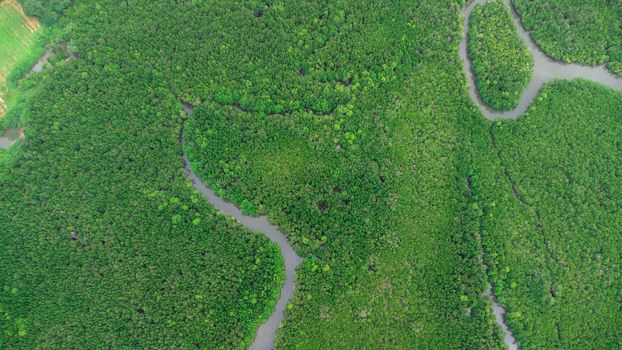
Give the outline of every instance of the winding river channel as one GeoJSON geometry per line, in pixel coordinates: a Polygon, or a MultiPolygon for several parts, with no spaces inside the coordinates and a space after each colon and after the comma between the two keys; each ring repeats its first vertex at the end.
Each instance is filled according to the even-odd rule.
{"type": "Polygon", "coordinates": [[[469,29],[469,16],[477,4],[485,4],[488,0],[475,0],[462,9],[464,34],[459,46],[459,55],[463,62],[464,71],[469,85],[468,90],[470,97],[486,118],[490,120],[505,119],[515,119],[522,115],[528,108],[544,84],[555,79],[570,80],[580,78],[597,82],[617,90],[622,90],[622,78],[615,75],[602,66],[593,67],[584,65],[563,63],[552,59],[542,52],[532,39],[527,31],[522,27],[520,19],[510,0],[503,0],[511,12],[515,28],[529,50],[534,59],[534,73],[530,82],[523,92],[518,106],[510,111],[502,112],[493,110],[483,103],[475,85],[471,62],[468,56],[467,34],[469,29]]]}
{"type": "Polygon", "coordinates": [[[494,313],[496,323],[500,326],[503,332],[504,336],[504,342],[509,350],[518,350],[515,338],[513,334],[506,324],[504,319],[505,311],[502,305],[497,301],[492,288],[492,285],[489,284],[487,288],[486,295],[491,300],[493,307],[493,315],[494,313]]]}
{"type": "MultiPolygon", "coordinates": [[[[534,73],[530,82],[523,92],[519,104],[515,109],[508,111],[494,111],[483,103],[475,85],[472,64],[468,55],[468,45],[469,17],[474,8],[478,5],[484,4],[488,0],[474,0],[462,9],[463,23],[463,36],[459,46],[459,55],[463,63],[464,72],[467,79],[469,96],[485,117],[490,120],[507,119],[515,119],[521,116],[526,111],[538,94],[544,84],[555,79],[570,80],[580,78],[597,82],[616,90],[622,90],[622,78],[611,73],[603,66],[594,67],[585,65],[564,63],[554,60],[541,51],[521,24],[521,19],[510,0],[503,0],[511,13],[514,26],[534,59],[534,73]]],[[[513,334],[506,324],[504,319],[505,311],[502,305],[497,301],[492,287],[490,284],[487,289],[486,294],[492,302],[496,322],[504,332],[504,341],[510,350],[517,350],[518,348],[513,334]]]]}
{"type": "MultiPolygon", "coordinates": [[[[295,269],[301,263],[302,259],[294,250],[287,240],[285,235],[269,222],[265,216],[255,217],[243,215],[240,209],[231,203],[226,202],[205,185],[192,169],[190,162],[185,152],[183,158],[184,167],[196,190],[204,194],[211,204],[221,211],[233,217],[241,224],[252,231],[261,233],[279,246],[282,255],[284,259],[286,275],[286,279],[281,289],[279,298],[273,312],[265,323],[258,328],[254,342],[249,349],[252,350],[268,350],[273,348],[276,334],[280,324],[284,318],[284,312],[289,301],[293,295],[295,287],[295,269]]],[[[192,109],[191,105],[183,105],[187,118],[191,115],[192,109]]],[[[184,143],[183,137],[183,127],[182,125],[182,148],[184,143]]]]}
{"type": "MultiPolygon", "coordinates": [[[[522,115],[533,101],[544,84],[555,79],[571,80],[581,78],[597,82],[617,90],[622,90],[622,79],[606,70],[604,66],[592,67],[584,65],[563,63],[549,58],[540,50],[520,23],[520,19],[509,0],[503,0],[511,11],[514,24],[520,36],[525,43],[534,59],[534,74],[529,84],[524,90],[518,107],[510,111],[504,112],[494,111],[483,103],[476,89],[472,69],[467,50],[467,35],[469,28],[469,16],[476,5],[483,4],[488,0],[475,0],[462,9],[464,34],[459,46],[459,55],[463,62],[464,71],[467,79],[469,96],[485,117],[490,120],[505,119],[515,119],[522,115]]],[[[187,155],[183,153],[183,165],[195,189],[202,193],[217,209],[233,217],[242,225],[252,231],[260,233],[278,245],[285,262],[286,279],[280,291],[280,296],[273,312],[265,323],[258,328],[254,342],[249,349],[254,350],[267,350],[273,348],[276,334],[283,319],[286,307],[294,292],[295,286],[295,271],[302,259],[294,250],[284,234],[268,221],[265,216],[255,217],[243,215],[240,209],[231,203],[226,202],[206,186],[193,170],[187,155]]],[[[491,286],[489,284],[486,294],[492,302],[495,319],[503,331],[505,343],[510,350],[518,350],[514,336],[504,321],[504,309],[497,301],[491,286]]],[[[13,129],[8,129],[4,136],[0,136],[0,147],[7,148],[23,136],[23,132],[13,129]]],[[[46,51],[31,69],[32,72],[40,72],[52,52],[46,51]]],[[[192,110],[191,105],[184,105],[186,117],[190,117],[192,110]]],[[[183,148],[183,124],[181,142],[183,148]]]]}

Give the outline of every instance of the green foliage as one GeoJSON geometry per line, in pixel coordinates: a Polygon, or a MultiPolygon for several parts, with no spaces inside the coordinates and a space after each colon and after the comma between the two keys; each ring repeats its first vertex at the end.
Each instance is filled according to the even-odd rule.
{"type": "MultiPolygon", "coordinates": [[[[237,69],[226,76],[251,75],[250,81],[266,82],[265,96],[273,101],[259,111],[244,100],[237,104],[232,90],[217,89],[214,97],[195,109],[185,129],[186,147],[195,170],[210,186],[244,208],[249,202],[281,227],[300,254],[308,257],[298,271],[296,292],[277,343],[282,349],[363,348],[385,349],[404,348],[447,348],[500,349],[499,335],[490,315],[490,302],[482,295],[485,277],[478,260],[479,250],[457,220],[469,206],[463,192],[465,175],[457,170],[458,152],[471,133],[455,125],[466,118],[482,129],[483,121],[466,103],[453,104],[454,97],[463,95],[460,64],[453,55],[460,34],[454,5],[399,2],[383,5],[360,1],[341,3],[329,2],[312,6],[295,3],[285,7],[285,21],[274,8],[265,10],[259,20],[267,24],[252,34],[271,40],[267,32],[280,33],[279,41],[295,41],[300,22],[308,33],[325,31],[333,14],[347,14],[325,46],[298,54],[298,47],[269,42],[275,53],[264,53],[264,43],[235,56],[242,63],[271,59],[258,70],[239,69],[240,63],[220,64],[219,69],[237,69]],[[326,110],[317,107],[325,98],[323,86],[334,86],[348,98],[326,110]],[[302,85],[313,93],[299,101],[297,89],[272,91],[270,87],[290,81],[293,87],[302,85]],[[309,72],[303,78],[289,67],[303,67],[309,72]],[[438,36],[453,40],[439,42],[438,36]]],[[[245,28],[226,28],[227,37],[240,37],[245,28]]]]}
{"type": "Polygon", "coordinates": [[[520,120],[495,124],[490,132],[504,170],[480,172],[485,178],[482,184],[482,206],[486,214],[482,232],[491,269],[490,274],[500,300],[507,306],[507,321],[519,340],[522,349],[583,349],[588,348],[611,349],[618,348],[622,341],[619,330],[622,320],[620,308],[622,284],[619,270],[622,239],[620,235],[622,192],[621,143],[622,127],[619,116],[622,112],[622,94],[586,81],[566,82],[560,81],[544,87],[536,102],[520,120]]]}
{"type": "Polygon", "coordinates": [[[236,223],[218,214],[190,184],[182,167],[178,137],[181,123],[181,106],[164,81],[139,65],[103,72],[101,66],[88,60],[61,61],[42,74],[23,111],[27,120],[26,138],[0,172],[0,226],[2,230],[0,272],[0,349],[63,349],[78,348],[101,349],[142,348],[245,348],[253,340],[257,326],[271,313],[283,280],[282,261],[278,247],[259,235],[244,230],[236,223]]]}
{"type": "Polygon", "coordinates": [[[15,150],[14,152],[15,147],[10,148],[12,149],[7,150],[0,148],[0,170],[0,176],[1,178],[4,174],[4,168],[9,165],[11,161],[14,156],[15,150]]]}
{"type": "Polygon", "coordinates": [[[34,16],[39,18],[41,22],[47,25],[52,25],[61,17],[64,11],[74,3],[74,0],[18,0],[24,9],[25,13],[30,16],[34,16]]]}
{"type": "Polygon", "coordinates": [[[185,128],[186,150],[196,171],[209,186],[250,213],[265,214],[284,231],[304,260],[297,272],[297,289],[277,338],[278,349],[500,349],[504,346],[484,291],[489,279],[508,311],[508,321],[524,348],[615,348],[619,341],[619,246],[619,131],[620,95],[583,83],[560,83],[545,89],[538,103],[523,120],[491,127],[468,101],[457,46],[462,33],[458,14],[462,1],[298,1],[150,1],[83,0],[67,11],[62,36],[79,52],[79,59],[55,59],[50,70],[32,81],[31,96],[20,105],[20,119],[27,121],[26,138],[0,169],[0,252],[0,348],[182,348],[246,348],[259,324],[272,311],[284,275],[278,247],[219,214],[190,185],[181,166],[181,101],[197,105],[185,128]],[[601,142],[591,155],[589,142],[601,142]],[[607,176],[588,178],[589,170],[607,176]],[[579,303],[581,313],[571,313],[579,303]]]}
{"type": "Polygon", "coordinates": [[[622,4],[616,0],[513,0],[514,5],[521,16],[524,27],[529,31],[532,37],[545,53],[554,58],[566,62],[575,62],[596,65],[606,63],[611,71],[622,76],[622,10],[622,4]]]}
{"type": "Polygon", "coordinates": [[[483,102],[495,110],[510,110],[518,106],[523,90],[528,84],[533,74],[533,58],[517,32],[507,8],[500,0],[496,0],[475,7],[469,19],[470,27],[468,34],[468,54],[471,61],[475,80],[475,84],[483,102]]]}
{"type": "MultiPolygon", "coordinates": [[[[297,275],[297,290],[278,340],[280,348],[372,347],[377,348],[470,348],[493,349],[501,346],[483,292],[483,284],[469,278],[479,268],[475,259],[461,257],[462,232],[455,218],[462,213],[465,200],[457,190],[454,146],[467,136],[452,123],[464,117],[460,109],[447,120],[446,108],[454,108],[452,94],[462,94],[462,71],[454,54],[460,33],[456,4],[351,1],[270,3],[218,1],[209,3],[185,2],[172,6],[165,2],[131,1],[129,7],[112,2],[82,2],[69,11],[66,37],[71,39],[83,62],[92,63],[91,69],[74,68],[77,78],[108,89],[110,99],[125,103],[116,93],[151,91],[155,94],[124,108],[133,112],[146,109],[139,104],[173,94],[188,102],[199,104],[187,125],[187,150],[199,174],[216,190],[251,212],[265,213],[286,231],[301,255],[311,254],[297,275]],[[126,80],[145,82],[142,90],[126,84],[126,80]],[[445,80],[429,83],[426,78],[438,75],[445,80]],[[472,307],[473,317],[465,316],[465,307],[472,307]],[[111,80],[122,73],[124,81],[111,80]],[[421,105],[413,102],[426,95],[421,105]],[[420,170],[413,175],[413,164],[420,170]]],[[[154,125],[177,126],[180,119],[165,119],[169,113],[145,110],[155,118],[154,125]]],[[[152,128],[118,129],[119,136],[132,141],[152,128]]],[[[233,333],[231,323],[207,328],[226,339],[233,333]]],[[[173,226],[173,212],[156,222],[173,226]]],[[[108,114],[112,124],[124,114],[120,112],[108,114]]],[[[179,152],[161,156],[179,161],[179,152]]],[[[161,152],[145,147],[139,154],[161,152]]],[[[167,174],[157,177],[168,184],[167,174]]]]}

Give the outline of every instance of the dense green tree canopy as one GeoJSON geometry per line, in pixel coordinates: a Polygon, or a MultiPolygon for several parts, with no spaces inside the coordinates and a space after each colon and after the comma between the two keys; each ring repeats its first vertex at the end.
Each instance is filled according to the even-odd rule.
{"type": "MultiPolygon", "coordinates": [[[[622,94],[589,82],[572,82],[559,82],[546,86],[528,112],[519,121],[496,123],[491,129],[491,137],[504,169],[498,188],[505,188],[506,195],[488,195],[482,207],[488,216],[482,225],[483,238],[490,246],[491,276],[501,300],[508,306],[508,324],[514,329],[523,349],[552,349],[617,348],[620,343],[619,329],[622,323],[620,270],[615,267],[619,263],[622,240],[618,231],[622,198],[620,149],[622,94]]],[[[491,188],[483,193],[495,194],[495,189],[491,188]]]]}
{"type": "Polygon", "coordinates": [[[30,16],[36,16],[46,25],[50,25],[56,22],[62,15],[65,10],[74,3],[74,0],[18,0],[26,13],[30,16]]]}
{"type": "Polygon", "coordinates": [[[468,55],[471,61],[477,89],[484,103],[496,110],[511,110],[518,105],[523,91],[531,79],[534,67],[533,58],[515,29],[512,18],[505,5],[499,0],[495,0],[482,5],[476,5],[469,19],[470,26],[468,35],[468,55]]]}
{"type": "Polygon", "coordinates": [[[622,14],[622,4],[616,0],[514,0],[513,3],[520,15],[525,28],[530,31],[533,38],[543,51],[552,57],[567,62],[587,63],[591,65],[606,64],[612,72],[622,75],[622,14]]]}
{"type": "Polygon", "coordinates": [[[277,338],[277,349],[502,349],[503,341],[484,290],[492,282],[522,349],[615,348],[620,342],[620,236],[617,229],[622,192],[620,185],[620,93],[580,81],[548,85],[524,119],[493,124],[484,120],[468,97],[457,46],[461,36],[460,1],[255,1],[81,0],[65,11],[55,34],[78,53],[69,59],[60,46],[45,73],[19,82],[29,97],[16,106],[27,139],[0,157],[0,252],[0,348],[139,348],[228,349],[245,348],[274,306],[282,278],[282,260],[276,246],[216,212],[190,185],[181,164],[182,101],[196,105],[183,134],[192,165],[208,185],[249,213],[265,214],[282,229],[304,260],[297,272],[297,289],[277,338]]]}

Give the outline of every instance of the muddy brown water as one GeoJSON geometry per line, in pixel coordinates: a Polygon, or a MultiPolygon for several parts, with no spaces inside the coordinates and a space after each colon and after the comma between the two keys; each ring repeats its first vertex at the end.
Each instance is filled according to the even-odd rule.
{"type": "Polygon", "coordinates": [[[494,293],[491,285],[489,284],[487,289],[486,294],[490,299],[492,303],[493,307],[493,311],[495,318],[496,323],[500,326],[503,332],[504,336],[504,342],[507,346],[509,350],[518,350],[518,346],[515,339],[514,335],[505,323],[504,317],[505,315],[505,310],[502,305],[498,302],[494,293]]]}
{"type": "Polygon", "coordinates": [[[21,138],[23,138],[23,131],[20,129],[13,128],[9,128],[5,130],[5,131],[0,137],[0,148],[7,150],[5,149],[7,149],[14,144],[21,138]]]}
{"type": "MultiPolygon", "coordinates": [[[[254,342],[249,349],[252,350],[268,350],[273,348],[276,334],[280,324],[284,319],[285,310],[289,301],[293,296],[295,288],[295,271],[302,259],[295,251],[287,240],[285,235],[269,222],[265,216],[255,217],[243,215],[240,209],[233,204],[226,201],[217,195],[203,183],[193,170],[187,155],[184,152],[183,157],[184,167],[195,189],[202,193],[214,207],[236,219],[240,224],[254,232],[261,233],[273,242],[277,244],[284,259],[286,275],[286,279],[280,291],[280,296],[273,312],[269,317],[267,321],[258,328],[254,342]]],[[[187,117],[190,117],[192,110],[192,106],[188,105],[184,105],[184,110],[187,117]]],[[[183,126],[181,143],[183,148],[183,126]]]]}
{"type": "Polygon", "coordinates": [[[622,90],[622,78],[608,71],[604,65],[594,67],[585,65],[564,63],[552,59],[542,52],[532,39],[527,31],[523,28],[519,17],[510,0],[503,0],[511,12],[514,25],[519,35],[529,50],[534,59],[534,73],[530,82],[523,92],[519,104],[515,109],[508,111],[495,111],[482,102],[475,85],[471,62],[468,56],[467,47],[467,35],[469,28],[469,17],[475,6],[486,3],[488,0],[475,0],[462,9],[463,21],[463,36],[459,46],[459,55],[463,63],[464,71],[467,78],[469,95],[485,117],[490,120],[505,119],[515,119],[521,116],[528,108],[537,95],[544,84],[556,79],[571,80],[580,78],[597,82],[616,90],[622,90]]]}
{"type": "MultiPolygon", "coordinates": [[[[478,5],[485,4],[488,0],[475,0],[462,9],[463,23],[463,36],[459,46],[459,56],[463,62],[463,67],[468,85],[468,92],[471,99],[485,117],[490,120],[507,119],[515,119],[523,115],[536,97],[544,84],[556,79],[571,80],[580,78],[597,82],[616,90],[622,90],[622,78],[608,71],[604,65],[594,67],[585,65],[564,63],[554,60],[545,54],[535,43],[529,34],[522,26],[520,17],[514,8],[511,0],[502,0],[511,14],[513,23],[520,37],[523,41],[534,59],[534,72],[530,82],[523,92],[519,104],[515,109],[508,111],[495,111],[483,103],[475,85],[471,62],[468,56],[468,45],[469,17],[474,8],[478,5]]],[[[506,324],[504,319],[505,311],[503,307],[497,300],[492,288],[489,284],[486,294],[492,302],[496,322],[504,332],[504,341],[510,350],[519,350],[513,333],[506,324]]]]}
{"type": "Polygon", "coordinates": [[[51,51],[47,51],[37,60],[36,64],[31,67],[30,72],[37,72],[37,73],[42,71],[44,66],[48,59],[52,56],[52,52],[51,51]]]}
{"type": "MultiPolygon", "coordinates": [[[[507,119],[515,119],[523,115],[536,97],[544,84],[556,79],[571,80],[580,78],[597,82],[616,90],[622,90],[622,78],[617,76],[610,72],[603,66],[594,67],[580,64],[570,64],[557,61],[550,58],[537,46],[528,33],[522,26],[521,21],[510,0],[503,1],[510,12],[514,26],[534,59],[534,70],[533,75],[528,85],[523,92],[518,106],[511,111],[497,111],[493,110],[483,102],[476,88],[471,62],[468,55],[468,42],[469,20],[470,14],[477,5],[485,4],[488,0],[475,0],[462,9],[463,23],[463,36],[459,46],[459,56],[463,62],[463,67],[468,85],[468,93],[471,99],[485,117],[490,120],[507,119]]],[[[504,319],[505,311],[502,305],[498,302],[491,286],[489,284],[486,294],[492,302],[496,322],[502,329],[504,336],[504,342],[510,350],[519,350],[513,333],[506,324],[504,319]]]]}

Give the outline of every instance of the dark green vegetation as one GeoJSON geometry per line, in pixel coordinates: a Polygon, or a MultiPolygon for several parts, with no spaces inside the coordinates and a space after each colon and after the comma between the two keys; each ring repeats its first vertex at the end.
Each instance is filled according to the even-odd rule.
{"type": "Polygon", "coordinates": [[[190,185],[183,172],[178,140],[183,112],[177,98],[169,89],[165,80],[139,64],[122,66],[107,58],[105,67],[95,60],[56,59],[56,66],[39,77],[31,99],[22,105],[21,113],[28,122],[27,139],[0,170],[0,252],[0,349],[70,349],[221,348],[243,348],[252,341],[257,325],[271,313],[283,277],[282,259],[276,246],[216,213],[190,185]]]}
{"type": "Polygon", "coordinates": [[[37,79],[32,98],[21,105],[27,137],[0,172],[0,226],[7,237],[0,242],[0,330],[0,348],[243,348],[252,339],[257,323],[269,313],[282,277],[280,256],[273,245],[215,213],[189,185],[181,168],[180,130],[182,112],[178,99],[198,105],[186,126],[187,150],[197,172],[209,185],[250,213],[265,213],[284,230],[304,260],[299,270],[296,294],[277,339],[279,349],[502,349],[498,326],[494,325],[489,299],[483,295],[489,276],[509,310],[509,321],[524,349],[557,348],[615,348],[618,343],[620,286],[613,267],[620,265],[620,239],[613,226],[619,219],[620,173],[613,165],[620,164],[619,95],[587,84],[560,83],[547,88],[537,106],[524,120],[491,127],[469,100],[457,47],[461,36],[460,1],[358,1],[268,2],[246,1],[179,2],[140,0],[126,2],[84,0],[65,12],[61,37],[79,51],[80,59],[54,58],[55,67],[37,79]],[[542,152],[532,159],[527,156],[547,149],[583,178],[591,169],[608,175],[582,186],[545,188],[543,182],[564,180],[565,172],[542,152]],[[612,198],[607,207],[589,206],[581,214],[574,211],[572,195],[612,198]],[[575,139],[585,143],[601,131],[608,133],[590,155],[591,146],[572,154],[575,139]],[[571,313],[572,308],[595,294],[587,305],[601,313],[571,313]],[[543,237],[557,240],[550,255],[543,237]],[[592,256],[602,265],[579,265],[592,256]],[[558,169],[549,173],[541,171],[542,163],[558,169]],[[541,192],[551,196],[535,202],[541,192]],[[604,280],[594,280],[602,268],[604,280]],[[512,183],[521,199],[513,198],[512,183]]]}
{"type": "MultiPolygon", "coordinates": [[[[260,96],[246,91],[256,83],[217,89],[215,96],[196,108],[186,127],[187,150],[198,174],[213,188],[251,213],[268,214],[288,235],[290,240],[306,259],[298,273],[299,284],[287,320],[278,338],[279,349],[365,348],[374,349],[416,348],[500,348],[496,326],[491,321],[489,301],[481,295],[485,282],[478,260],[479,250],[455,218],[463,218],[468,205],[465,170],[457,168],[470,132],[460,127],[463,118],[485,130],[484,123],[466,103],[448,104],[451,96],[462,96],[462,73],[452,44],[437,41],[437,35],[457,43],[460,35],[456,4],[444,6],[406,1],[380,5],[362,1],[265,7],[248,11],[235,11],[235,21],[251,24],[228,29],[220,46],[237,59],[231,65],[229,77],[242,77],[265,86],[260,96]],[[238,37],[253,37],[242,48],[235,45],[238,37]],[[435,83],[426,82],[428,76],[437,76],[435,83]]],[[[215,61],[227,60],[218,50],[205,50],[203,54],[215,61]]],[[[233,85],[231,79],[222,83],[233,85]]]]}
{"type": "MultiPolygon", "coordinates": [[[[622,343],[620,329],[622,322],[622,277],[620,272],[622,241],[619,228],[622,223],[622,164],[621,160],[622,148],[622,94],[588,82],[558,82],[544,88],[537,101],[521,120],[494,124],[491,134],[505,170],[505,181],[514,188],[514,198],[509,194],[489,197],[482,206],[489,216],[483,226],[484,242],[488,241],[489,262],[492,266],[491,276],[501,300],[507,306],[509,326],[513,328],[524,349],[617,349],[622,343]]],[[[492,187],[488,192],[494,194],[492,187]]]]}
{"type": "Polygon", "coordinates": [[[62,15],[65,10],[73,4],[75,0],[18,0],[21,4],[25,12],[30,16],[34,16],[39,18],[41,22],[47,25],[50,25],[57,21],[62,15]]]}
{"type": "Polygon", "coordinates": [[[11,166],[2,169],[0,192],[0,221],[2,228],[0,278],[1,347],[28,349],[39,347],[50,349],[86,348],[91,349],[132,348],[195,348],[205,346],[239,348],[252,340],[257,324],[270,313],[282,278],[282,261],[277,248],[262,237],[241,230],[239,226],[217,214],[188,183],[181,168],[177,138],[182,112],[174,96],[167,91],[165,83],[142,78],[140,70],[120,70],[95,79],[98,67],[87,60],[72,60],[57,66],[45,80],[29,107],[27,139],[11,166]]]}
{"type": "Polygon", "coordinates": [[[472,63],[472,67],[478,92],[483,102],[495,110],[511,110],[518,105],[524,88],[528,85],[533,73],[533,58],[515,29],[512,18],[505,5],[499,0],[495,0],[482,5],[477,5],[471,14],[469,21],[470,26],[468,34],[468,54],[472,63]]]}
{"type": "MultiPolygon", "coordinates": [[[[226,165],[230,178],[220,186],[248,211],[268,212],[289,234],[300,253],[310,254],[299,271],[300,286],[279,339],[282,348],[370,347],[375,348],[500,348],[487,297],[481,296],[485,283],[475,248],[466,255],[462,250],[471,243],[458,221],[468,203],[462,193],[466,183],[457,157],[468,134],[458,126],[465,103],[448,103],[453,95],[462,93],[462,75],[454,45],[460,36],[458,4],[340,2],[273,4],[250,2],[181,3],[174,6],[165,1],[101,2],[84,1],[67,11],[65,34],[82,58],[58,64],[31,108],[30,128],[16,167],[7,181],[2,223],[9,226],[11,259],[2,259],[2,276],[14,276],[1,308],[11,314],[12,333],[1,340],[7,344],[45,345],[47,332],[67,336],[54,339],[56,347],[87,346],[196,347],[192,341],[228,348],[249,336],[248,330],[270,302],[278,265],[269,246],[247,234],[236,234],[203,208],[200,224],[194,229],[191,195],[184,185],[178,142],[180,120],[177,98],[201,105],[188,123],[191,157],[202,163],[199,134],[208,123],[228,128],[222,138],[223,165],[211,164],[219,175],[226,165]],[[224,165],[235,152],[247,152],[248,159],[224,165]],[[24,275],[47,276],[44,294],[36,281],[24,275]],[[211,249],[204,259],[194,253],[194,246],[211,249]],[[203,294],[205,309],[196,308],[194,294],[203,294]],[[26,336],[16,336],[20,323],[28,324],[26,336]],[[429,85],[428,73],[445,79],[429,85]],[[260,167],[253,176],[247,162],[260,167]],[[215,287],[197,281],[219,281],[215,287]],[[60,290],[61,281],[74,287],[60,290]],[[79,241],[69,239],[75,228],[79,241]],[[82,240],[92,248],[81,251],[82,240]],[[14,297],[12,284],[20,285],[14,297]],[[239,292],[228,289],[240,283],[239,292]],[[254,295],[259,303],[250,309],[254,295]],[[82,292],[79,285],[93,286],[82,292]]],[[[482,122],[473,109],[467,110],[467,120],[482,122]]]]}
{"type": "Polygon", "coordinates": [[[514,0],[513,4],[521,16],[524,27],[530,32],[533,39],[542,49],[546,53],[552,57],[567,62],[584,63],[594,65],[606,63],[609,69],[622,76],[622,3],[618,0],[514,0]]]}
{"type": "Polygon", "coordinates": [[[11,151],[3,150],[5,149],[0,149],[0,167],[7,165],[10,161],[11,157],[11,151]]]}

